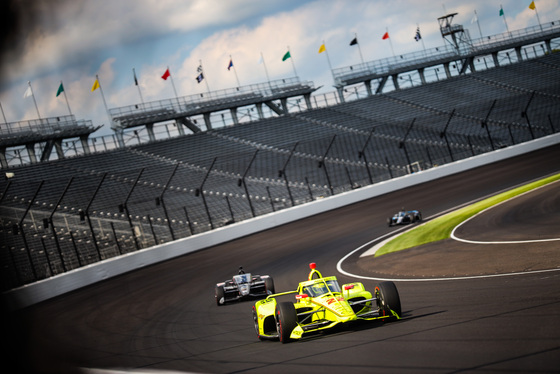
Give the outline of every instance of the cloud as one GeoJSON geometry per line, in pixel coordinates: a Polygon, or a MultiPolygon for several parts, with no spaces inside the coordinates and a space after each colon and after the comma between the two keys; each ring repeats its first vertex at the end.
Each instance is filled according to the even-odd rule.
{"type": "MultiPolygon", "coordinates": [[[[423,47],[432,48],[444,45],[436,19],[446,13],[459,12],[453,21],[470,29],[472,38],[478,38],[478,27],[470,22],[476,8],[483,33],[489,35],[505,32],[503,20],[498,15],[499,6],[480,0],[470,2],[446,1],[445,7],[426,0],[412,3],[404,0],[379,1],[359,0],[350,2],[340,0],[302,1],[295,0],[273,1],[233,0],[137,0],[133,2],[117,0],[8,0],[10,14],[14,15],[13,29],[3,41],[10,40],[10,47],[4,50],[4,64],[0,66],[0,99],[9,121],[37,117],[32,103],[21,99],[27,80],[32,80],[42,117],[66,114],[68,110],[62,97],[54,97],[62,79],[72,111],[79,118],[91,119],[96,125],[109,123],[99,92],[90,92],[95,74],[99,74],[109,108],[131,105],[141,102],[138,87],[133,84],[132,68],[135,68],[144,102],[175,97],[170,80],[165,81],[160,78],[168,65],[179,96],[196,95],[207,91],[207,85],[212,91],[234,88],[237,84],[236,73],[241,85],[264,83],[267,78],[265,65],[271,80],[294,76],[294,64],[301,80],[314,82],[315,86],[323,86],[322,92],[333,92],[333,81],[326,53],[318,54],[318,48],[324,40],[332,68],[361,63],[358,47],[348,45],[356,32],[358,36],[359,47],[366,62],[392,56],[390,41],[380,39],[385,30],[389,30],[392,45],[396,54],[421,52],[423,47]],[[206,80],[198,85],[195,80],[200,60],[204,65],[206,80]],[[423,43],[416,42],[413,38],[418,23],[421,29],[423,43]],[[289,46],[293,59],[280,61],[289,46]],[[231,54],[236,71],[226,70],[231,54]],[[257,64],[262,52],[266,65],[257,64]]],[[[510,31],[536,24],[535,13],[517,1],[503,0],[510,31]]],[[[560,15],[558,0],[540,0],[536,3],[543,22],[557,20],[560,15]]]]}
{"type": "Polygon", "coordinates": [[[229,0],[225,2],[218,0],[137,0],[133,2],[118,0],[109,1],[67,0],[4,0],[5,16],[10,22],[5,24],[4,30],[13,30],[4,41],[3,46],[10,46],[4,50],[0,71],[11,71],[9,78],[13,81],[28,76],[31,70],[36,74],[43,74],[55,70],[62,70],[78,64],[91,63],[92,56],[105,53],[112,48],[128,46],[140,41],[158,39],[174,33],[187,33],[215,27],[223,28],[251,18],[263,11],[253,0],[229,0]]]}

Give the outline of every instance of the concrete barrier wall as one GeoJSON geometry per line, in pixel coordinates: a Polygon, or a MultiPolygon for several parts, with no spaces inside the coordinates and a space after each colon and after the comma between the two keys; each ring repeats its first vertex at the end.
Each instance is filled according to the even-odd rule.
{"type": "Polygon", "coordinates": [[[386,181],[305,204],[254,218],[190,237],[141,250],[87,266],[3,293],[9,306],[13,309],[23,308],[34,304],[121,274],[179,256],[207,248],[278,226],[388,193],[397,190],[458,173],[560,143],[560,133],[521,144],[498,150],[412,174],[386,181]]]}

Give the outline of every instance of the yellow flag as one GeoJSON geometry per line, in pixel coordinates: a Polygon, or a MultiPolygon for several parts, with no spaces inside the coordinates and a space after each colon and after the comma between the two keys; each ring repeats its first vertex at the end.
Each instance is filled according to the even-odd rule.
{"type": "Polygon", "coordinates": [[[529,9],[534,10],[535,10],[536,7],[534,2],[533,0],[529,6],[529,9]]]}
{"type": "Polygon", "coordinates": [[[92,87],[91,92],[95,91],[100,86],[99,83],[98,79],[96,79],[92,87]]]}
{"type": "Polygon", "coordinates": [[[326,48],[324,42],[320,47],[318,51],[318,53],[321,53],[326,51],[326,48]]]}

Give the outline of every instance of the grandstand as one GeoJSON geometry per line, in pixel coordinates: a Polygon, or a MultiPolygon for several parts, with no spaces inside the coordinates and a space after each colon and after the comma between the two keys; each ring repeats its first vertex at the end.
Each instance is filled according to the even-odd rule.
{"type": "MultiPolygon", "coordinates": [[[[30,162],[47,161],[50,157],[53,147],[55,148],[59,158],[64,158],[63,140],[77,137],[82,144],[85,155],[90,153],[88,142],[88,137],[102,126],[94,127],[91,121],[81,120],[76,120],[74,115],[49,118],[43,118],[34,120],[11,123],[7,123],[0,127],[0,165],[3,169],[8,167],[7,149],[16,146],[23,144],[29,156],[30,162]],[[37,159],[35,147],[41,147],[40,152],[41,156],[40,160],[37,159]]],[[[19,152],[14,153],[19,157],[19,152]]]]}
{"type": "MultiPolygon", "coordinates": [[[[133,106],[111,110],[114,125],[123,129],[149,126],[159,121],[180,120],[192,133],[166,139],[151,137],[147,143],[49,160],[2,169],[9,172],[0,183],[0,217],[2,290],[11,289],[110,258],[169,241],[205,232],[219,227],[404,175],[558,132],[560,113],[560,54],[547,54],[490,69],[463,74],[405,89],[399,89],[325,107],[313,107],[309,96],[315,89],[311,83],[283,82],[274,93],[264,86],[236,90],[229,104],[225,92],[207,102],[187,96],[177,103],[160,101],[150,106],[133,106]],[[219,128],[207,122],[204,130],[188,117],[225,109],[235,111],[240,104],[257,106],[266,104],[276,114],[219,128]],[[307,98],[304,110],[291,112],[287,110],[286,99],[302,95],[307,98]]],[[[87,123],[84,127],[72,126],[64,131],[84,130],[77,136],[86,136],[93,128],[87,123]]],[[[1,142],[10,141],[3,132],[1,142]]]]}
{"type": "Polygon", "coordinates": [[[447,43],[443,46],[416,52],[339,68],[332,70],[335,83],[339,93],[340,100],[344,101],[343,93],[347,86],[364,85],[369,95],[373,93],[372,87],[377,83],[376,94],[384,91],[388,82],[393,84],[394,89],[400,89],[399,79],[405,74],[416,74],[423,85],[430,79],[427,75],[430,71],[436,75],[436,79],[439,80],[437,72],[441,66],[446,78],[464,74],[469,71],[474,72],[478,70],[476,62],[482,58],[484,62],[482,69],[489,68],[485,57],[490,57],[490,66],[496,67],[528,59],[530,54],[537,55],[536,47],[549,54],[553,51],[552,41],[560,37],[560,22],[556,21],[506,33],[473,39],[463,25],[453,24],[453,19],[457,12],[438,18],[442,37],[447,43]]]}
{"type": "Polygon", "coordinates": [[[211,118],[212,113],[226,110],[230,111],[234,125],[239,123],[237,112],[240,107],[254,106],[257,110],[260,119],[264,118],[262,107],[263,103],[278,115],[288,114],[286,103],[288,98],[303,96],[308,108],[311,108],[310,95],[315,89],[312,82],[301,82],[296,78],[271,81],[265,83],[239,87],[232,89],[215,91],[204,94],[194,95],[172,99],[138,104],[131,106],[111,109],[109,113],[112,119],[112,129],[116,132],[120,147],[124,146],[123,133],[125,129],[146,126],[150,141],[156,140],[153,130],[153,124],[174,120],[178,125],[180,135],[184,134],[183,125],[194,133],[202,131],[190,118],[199,115],[203,116],[206,129],[210,130],[213,128],[211,118]],[[276,105],[275,101],[280,101],[280,105],[276,105]]]}

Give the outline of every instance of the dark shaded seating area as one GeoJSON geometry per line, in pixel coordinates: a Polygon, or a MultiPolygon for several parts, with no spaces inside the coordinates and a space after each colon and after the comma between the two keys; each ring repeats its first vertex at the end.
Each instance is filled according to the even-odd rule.
{"type": "Polygon", "coordinates": [[[0,227],[2,279],[1,288],[6,290],[43,279],[105,259],[202,232],[332,195],[548,135],[560,131],[560,54],[552,54],[536,59],[327,107],[309,110],[110,151],[11,168],[14,177],[0,180],[0,227]]]}

